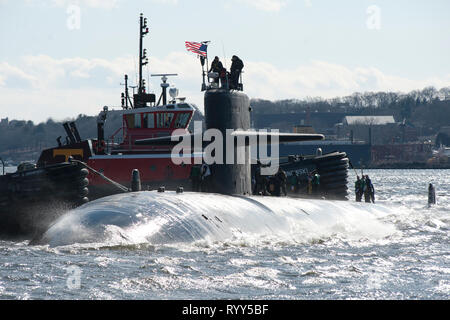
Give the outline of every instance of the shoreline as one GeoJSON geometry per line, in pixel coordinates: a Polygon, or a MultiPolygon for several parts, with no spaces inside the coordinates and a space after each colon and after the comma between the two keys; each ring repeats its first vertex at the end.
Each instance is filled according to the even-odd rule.
{"type": "MultiPolygon", "coordinates": [[[[450,163],[446,164],[435,165],[431,165],[424,163],[393,163],[389,164],[369,165],[363,168],[364,169],[431,169],[429,170],[436,169],[450,169],[450,163]]],[[[356,168],[355,166],[355,169],[362,169],[360,168],[356,168]]]]}

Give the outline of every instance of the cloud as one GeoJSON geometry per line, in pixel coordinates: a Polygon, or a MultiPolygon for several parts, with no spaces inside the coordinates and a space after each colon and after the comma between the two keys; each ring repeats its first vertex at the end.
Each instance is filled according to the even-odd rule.
{"type": "Polygon", "coordinates": [[[250,6],[255,8],[256,9],[269,12],[275,12],[279,11],[287,4],[287,0],[233,0],[236,2],[242,3],[250,6]]]}
{"type": "Polygon", "coordinates": [[[121,0],[25,0],[25,3],[29,5],[53,5],[59,7],[66,7],[70,5],[75,5],[87,7],[94,8],[110,9],[117,8],[121,0]]]}
{"type": "Polygon", "coordinates": [[[248,61],[244,68],[244,83],[247,93],[252,97],[273,100],[295,98],[301,99],[310,96],[318,96],[326,98],[348,95],[355,92],[376,91],[397,91],[408,92],[417,89],[421,89],[428,86],[445,87],[450,85],[450,74],[444,77],[433,77],[417,80],[386,74],[374,67],[363,67],[351,68],[341,65],[320,61],[313,61],[309,64],[296,66],[292,69],[281,69],[264,62],[256,62],[248,61]]]}
{"type": "MultiPolygon", "coordinates": [[[[0,117],[28,119],[35,121],[44,121],[49,117],[61,119],[83,113],[91,115],[97,114],[104,105],[119,106],[120,102],[120,94],[124,88],[120,84],[123,80],[124,74],[129,74],[129,85],[136,85],[136,73],[135,60],[131,55],[108,60],[96,58],[88,59],[79,57],[58,59],[46,55],[22,56],[16,66],[5,62],[0,62],[0,90],[2,98],[2,105],[8,105],[8,108],[0,108],[0,117]]],[[[151,57],[149,61],[149,69],[144,67],[143,76],[147,82],[149,92],[160,94],[160,79],[151,77],[152,73],[177,73],[179,77],[170,77],[168,82],[172,85],[176,85],[180,90],[180,96],[184,96],[198,105],[202,106],[203,96],[199,89],[201,84],[201,71],[200,64],[195,55],[184,52],[174,52],[162,59],[151,57]]]]}
{"type": "Polygon", "coordinates": [[[3,87],[7,85],[7,79],[9,79],[9,81],[22,82],[26,84],[26,85],[30,85],[37,82],[37,78],[29,74],[18,67],[13,66],[6,62],[0,62],[0,87],[3,87]]]}
{"type": "MultiPolygon", "coordinates": [[[[136,73],[135,59],[131,56],[118,57],[113,59],[87,58],[78,57],[58,59],[46,55],[22,56],[16,66],[5,62],[0,62],[0,90],[3,104],[9,107],[0,109],[0,117],[19,118],[36,121],[43,121],[49,117],[61,119],[82,113],[94,115],[105,105],[119,106],[124,73],[129,75],[129,85],[136,85],[136,73]]],[[[450,86],[450,74],[443,77],[433,77],[416,80],[385,73],[374,67],[360,67],[352,68],[337,64],[317,60],[289,68],[280,68],[270,63],[258,61],[245,61],[243,77],[245,92],[251,97],[271,100],[290,99],[303,99],[307,97],[319,97],[328,98],[349,95],[355,92],[376,91],[398,91],[407,92],[429,86],[440,88],[450,86]]],[[[163,58],[151,57],[148,64],[149,68],[144,68],[143,76],[147,80],[149,87],[148,91],[160,95],[160,79],[149,76],[155,73],[177,73],[178,77],[170,77],[168,82],[180,89],[180,95],[197,104],[203,111],[203,95],[201,91],[201,67],[195,55],[187,52],[173,52],[163,58]]]]}
{"type": "MultiPolygon", "coordinates": [[[[30,5],[34,5],[41,4],[41,5],[50,4],[59,7],[66,7],[70,5],[75,5],[83,7],[109,9],[119,8],[119,3],[124,0],[25,0],[25,4],[26,3],[30,5]]],[[[179,0],[149,0],[153,3],[165,4],[170,5],[177,5],[179,0]]],[[[0,4],[7,1],[8,0],[0,0],[0,4]]]]}
{"type": "Polygon", "coordinates": [[[163,4],[173,5],[177,5],[178,4],[178,0],[151,0],[151,2],[163,4]]]}

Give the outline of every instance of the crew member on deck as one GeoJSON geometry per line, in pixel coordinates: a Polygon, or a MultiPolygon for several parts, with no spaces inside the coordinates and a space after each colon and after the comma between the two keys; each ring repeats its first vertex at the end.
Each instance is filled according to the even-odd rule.
{"type": "Polygon", "coordinates": [[[281,190],[285,196],[287,196],[287,192],[286,187],[287,177],[285,172],[280,166],[276,175],[277,183],[277,193],[276,191],[277,196],[279,196],[281,195],[280,188],[281,190]]]}
{"type": "Polygon", "coordinates": [[[191,168],[190,177],[192,184],[192,189],[195,193],[196,192],[200,191],[200,184],[201,180],[200,173],[200,169],[199,165],[193,165],[191,168]]]}
{"type": "Polygon", "coordinates": [[[260,161],[258,159],[257,161],[257,166],[255,172],[255,184],[253,192],[254,195],[266,195],[266,181],[265,177],[261,175],[261,169],[262,165],[260,161]]]}
{"type": "Polygon", "coordinates": [[[312,177],[312,182],[311,180],[312,186],[312,192],[313,196],[317,197],[319,196],[320,188],[320,175],[316,172],[312,177]]]}
{"type": "Polygon", "coordinates": [[[237,57],[238,56],[233,55],[232,60],[232,64],[230,70],[231,83],[230,84],[230,89],[239,89],[238,84],[240,75],[244,66],[242,60],[237,57]]]}
{"type": "Polygon", "coordinates": [[[217,73],[218,77],[214,78],[214,81],[217,85],[219,82],[219,78],[220,78],[222,82],[222,86],[224,85],[226,76],[226,70],[223,66],[223,65],[220,61],[218,56],[215,56],[215,57],[211,64],[211,68],[210,68],[209,72],[213,72],[217,73]]]}
{"type": "Polygon", "coordinates": [[[361,202],[363,193],[363,183],[359,176],[357,176],[357,181],[355,183],[355,188],[356,202],[361,202]]]}
{"type": "Polygon", "coordinates": [[[364,188],[364,192],[365,202],[368,203],[372,202],[373,203],[375,202],[375,198],[374,194],[375,192],[374,187],[368,175],[366,175],[364,180],[365,180],[364,188]]]}
{"type": "Polygon", "coordinates": [[[210,181],[211,171],[209,165],[205,163],[203,163],[200,170],[201,176],[201,191],[204,192],[209,192],[210,190],[210,181]]]}
{"type": "Polygon", "coordinates": [[[290,177],[289,175],[289,182],[291,187],[291,191],[294,193],[296,193],[298,192],[298,188],[299,184],[297,173],[294,171],[290,177]]]}

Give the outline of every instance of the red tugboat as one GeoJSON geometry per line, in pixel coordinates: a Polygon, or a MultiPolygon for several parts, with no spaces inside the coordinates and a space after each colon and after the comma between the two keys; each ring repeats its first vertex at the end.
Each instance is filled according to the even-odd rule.
{"type": "MultiPolygon", "coordinates": [[[[196,109],[194,105],[184,102],[184,99],[176,99],[177,89],[169,88],[168,77],[177,74],[155,74],[151,76],[162,76],[162,93],[157,102],[155,94],[146,93],[145,81],[142,77],[142,67],[148,63],[146,49],[142,49],[143,37],[148,33],[147,20],[140,15],[139,76],[138,89],[132,100],[128,93],[127,75],[125,75],[125,91],[122,95],[122,110],[109,111],[107,106],[100,113],[97,120],[97,127],[98,135],[97,139],[82,140],[74,123],[68,123],[64,125],[67,135],[68,144],[59,143],[58,147],[48,149],[43,151],[37,163],[37,167],[68,161],[69,157],[83,162],[100,173],[118,183],[130,187],[131,174],[134,169],[138,169],[143,189],[159,187],[163,185],[167,188],[175,188],[182,185],[186,188],[189,184],[189,177],[193,159],[186,160],[186,165],[176,165],[172,162],[171,155],[172,146],[137,146],[134,142],[140,139],[170,136],[175,129],[183,130],[188,134],[188,127],[196,109]],[[104,137],[104,124],[109,113],[121,113],[123,125],[109,138],[104,137]],[[119,143],[115,143],[117,135],[123,137],[119,143]],[[168,101],[166,93],[170,93],[172,100],[168,101]]],[[[89,181],[89,200],[123,191],[91,170],[88,177],[89,181]]],[[[200,152],[197,157],[202,157],[200,152]]]]}

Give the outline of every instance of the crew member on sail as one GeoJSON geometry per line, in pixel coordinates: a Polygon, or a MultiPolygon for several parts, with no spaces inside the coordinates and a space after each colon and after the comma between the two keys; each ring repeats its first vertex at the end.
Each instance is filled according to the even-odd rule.
{"type": "Polygon", "coordinates": [[[217,85],[219,82],[219,78],[220,78],[222,82],[222,86],[225,84],[226,80],[226,70],[220,60],[218,56],[215,56],[215,57],[211,64],[211,68],[210,68],[209,72],[215,72],[219,76],[214,78],[214,81],[217,85]]]}
{"type": "Polygon", "coordinates": [[[241,59],[235,55],[233,55],[232,60],[232,64],[230,70],[231,74],[230,75],[231,78],[230,89],[239,89],[238,86],[239,77],[241,73],[244,66],[244,65],[241,59]]]}

